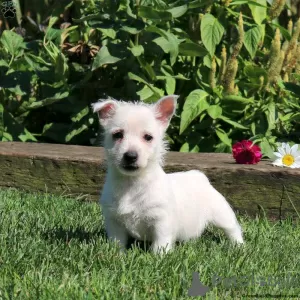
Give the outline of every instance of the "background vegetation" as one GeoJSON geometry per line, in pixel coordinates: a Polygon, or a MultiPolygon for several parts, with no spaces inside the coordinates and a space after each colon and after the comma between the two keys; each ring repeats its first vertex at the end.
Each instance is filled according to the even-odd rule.
{"type": "Polygon", "coordinates": [[[271,148],[279,141],[299,142],[300,122],[299,82],[300,78],[300,47],[298,43],[300,24],[297,20],[297,2],[257,0],[246,1],[240,0],[196,0],[192,1],[130,0],[103,1],[99,0],[36,0],[18,1],[1,1],[0,40],[0,140],[5,141],[17,140],[88,145],[98,145],[98,123],[89,106],[100,98],[112,97],[127,100],[140,100],[150,103],[167,94],[180,94],[177,114],[173,119],[168,134],[172,150],[196,152],[230,152],[232,143],[238,140],[250,138],[260,144],[265,154],[270,155],[271,148]]]}

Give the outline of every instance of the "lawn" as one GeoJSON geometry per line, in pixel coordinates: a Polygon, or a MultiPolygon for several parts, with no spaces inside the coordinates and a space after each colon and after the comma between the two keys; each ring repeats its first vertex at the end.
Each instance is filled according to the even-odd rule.
{"type": "Polygon", "coordinates": [[[210,288],[205,296],[196,299],[300,299],[300,222],[295,224],[289,220],[279,223],[271,223],[263,218],[252,219],[245,217],[239,217],[245,233],[246,246],[240,247],[232,245],[221,231],[211,228],[206,231],[202,238],[185,244],[177,245],[174,251],[164,256],[157,256],[135,245],[123,255],[119,253],[115,245],[106,241],[100,207],[95,203],[88,203],[60,196],[21,193],[15,190],[0,190],[0,299],[65,299],[194,299],[188,296],[188,290],[191,286],[193,273],[198,271],[202,283],[210,288]],[[228,279],[214,286],[214,276],[228,279]],[[229,278],[233,279],[236,275],[238,286],[229,286],[229,278]],[[269,277],[267,285],[259,282],[269,277]],[[241,276],[253,277],[254,281],[245,278],[241,276]]]}

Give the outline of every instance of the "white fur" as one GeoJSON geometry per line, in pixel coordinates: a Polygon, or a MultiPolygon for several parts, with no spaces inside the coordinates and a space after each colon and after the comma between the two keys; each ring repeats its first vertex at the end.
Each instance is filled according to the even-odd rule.
{"type": "Polygon", "coordinates": [[[232,241],[239,243],[243,243],[242,231],[233,211],[225,199],[210,183],[207,177],[201,172],[196,170],[167,174],[162,170],[163,155],[166,151],[166,145],[163,139],[165,131],[175,110],[177,96],[173,95],[163,98],[153,105],[148,105],[141,103],[129,103],[112,100],[103,101],[94,104],[94,111],[98,113],[100,122],[105,130],[105,148],[108,164],[108,171],[100,202],[104,216],[106,230],[109,238],[118,241],[124,250],[129,235],[137,239],[152,241],[152,249],[156,253],[162,249],[169,251],[173,246],[175,241],[183,241],[200,236],[208,224],[213,224],[223,229],[232,241]],[[134,151],[139,156],[134,164],[139,169],[127,171],[123,168],[124,154],[128,151],[134,151]],[[124,133],[123,138],[116,141],[111,134],[120,130],[124,133]],[[154,140],[147,142],[144,138],[145,133],[152,135],[154,140]]]}

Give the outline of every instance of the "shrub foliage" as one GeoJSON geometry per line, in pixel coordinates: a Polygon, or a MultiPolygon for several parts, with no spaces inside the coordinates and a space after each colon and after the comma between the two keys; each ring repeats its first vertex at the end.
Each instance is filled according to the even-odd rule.
{"type": "Polygon", "coordinates": [[[54,1],[32,1],[14,1],[16,11],[15,18],[2,18],[2,30],[0,42],[0,138],[3,142],[16,140],[93,145],[97,144],[98,123],[90,108],[92,102],[109,97],[126,100],[139,100],[150,103],[167,94],[180,94],[177,112],[168,131],[168,137],[172,149],[189,152],[230,152],[231,146],[236,140],[249,139],[259,143],[267,157],[276,141],[285,140],[299,142],[300,96],[300,46],[298,42],[300,31],[300,22],[294,18],[280,20],[279,15],[288,11],[285,1],[254,0],[250,1],[236,0],[196,0],[192,1],[130,0],[99,1],[94,0],[54,1]]]}

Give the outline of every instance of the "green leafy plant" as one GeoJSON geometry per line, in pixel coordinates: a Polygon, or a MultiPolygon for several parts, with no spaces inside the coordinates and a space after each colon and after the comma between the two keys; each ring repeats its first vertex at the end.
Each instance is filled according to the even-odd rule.
{"type": "Polygon", "coordinates": [[[90,104],[100,98],[112,97],[125,100],[139,100],[150,103],[167,94],[180,94],[177,115],[173,119],[168,132],[171,149],[189,152],[230,152],[233,140],[250,139],[259,144],[267,157],[278,140],[298,141],[299,137],[299,91],[295,93],[300,79],[300,60],[298,41],[300,26],[295,18],[286,23],[278,22],[278,17],[285,9],[285,1],[274,0],[271,6],[266,0],[240,1],[212,1],[208,0],[178,1],[142,0],[90,1],[65,1],[38,12],[38,17],[30,23],[11,24],[12,30],[4,30],[0,39],[0,139],[8,140],[37,141],[91,145],[99,142],[93,138],[97,135],[98,124],[90,109],[90,104]]]}

